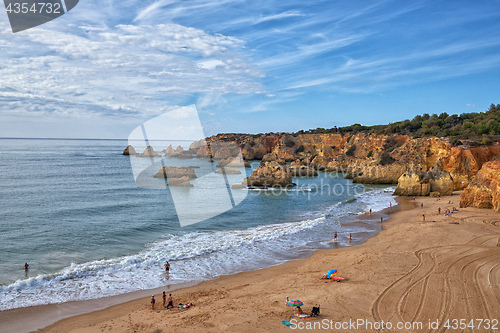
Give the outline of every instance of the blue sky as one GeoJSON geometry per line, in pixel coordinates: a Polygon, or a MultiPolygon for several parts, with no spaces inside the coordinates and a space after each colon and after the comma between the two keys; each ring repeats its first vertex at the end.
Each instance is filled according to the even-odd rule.
{"type": "Polygon", "coordinates": [[[5,10],[0,12],[0,137],[49,137],[126,138],[133,129],[145,121],[180,106],[196,105],[207,135],[223,132],[245,132],[294,131],[311,128],[341,126],[357,123],[366,125],[383,124],[413,117],[423,113],[456,113],[484,111],[491,103],[500,103],[500,1],[358,1],[192,0],[82,0],[71,12],[45,25],[15,34],[11,32],[5,10]]]}

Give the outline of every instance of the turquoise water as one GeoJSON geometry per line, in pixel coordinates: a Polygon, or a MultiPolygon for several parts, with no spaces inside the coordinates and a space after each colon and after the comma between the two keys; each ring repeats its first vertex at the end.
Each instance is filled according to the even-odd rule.
{"type": "MultiPolygon", "coordinates": [[[[210,279],[221,275],[270,266],[310,254],[313,250],[357,244],[347,242],[347,235],[352,232],[356,240],[362,240],[376,233],[381,228],[376,221],[353,222],[355,216],[370,209],[377,211],[395,203],[392,197],[392,188],[377,186],[367,187],[356,185],[338,175],[321,173],[319,178],[294,178],[298,186],[290,191],[249,191],[240,204],[226,212],[202,222],[183,227],[179,223],[170,190],[145,189],[137,186],[131,168],[131,157],[121,155],[127,140],[76,140],[0,139],[0,309],[6,309],[84,299],[96,298],[183,282],[210,279]],[[168,259],[173,269],[168,276],[163,271],[163,265],[168,259]],[[334,230],[340,235],[337,243],[332,240],[334,230]],[[26,261],[31,265],[26,273],[23,266],[26,261]]],[[[198,180],[193,180],[194,188],[181,189],[191,196],[209,196],[210,191],[198,180]]],[[[193,158],[187,163],[194,165],[207,162],[193,158]]],[[[156,146],[155,150],[160,151],[166,146],[156,146]]],[[[183,146],[187,148],[190,142],[183,142],[183,146]]],[[[260,162],[252,162],[254,169],[260,162]]]]}

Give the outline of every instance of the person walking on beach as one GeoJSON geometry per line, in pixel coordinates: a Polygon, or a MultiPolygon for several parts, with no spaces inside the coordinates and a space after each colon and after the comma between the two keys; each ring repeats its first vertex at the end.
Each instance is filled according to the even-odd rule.
{"type": "Polygon", "coordinates": [[[334,241],[337,241],[337,233],[335,230],[334,235],[334,241]]]}
{"type": "Polygon", "coordinates": [[[383,217],[380,217],[380,223],[383,223],[383,217]]]}
{"type": "Polygon", "coordinates": [[[439,216],[441,212],[441,208],[439,207],[438,207],[438,214],[439,216]]]}
{"type": "Polygon", "coordinates": [[[370,207],[369,214],[370,215],[372,215],[372,209],[370,207]]]}
{"type": "Polygon", "coordinates": [[[349,237],[349,241],[353,240],[352,239],[352,235],[350,232],[349,237]]]}
{"type": "Polygon", "coordinates": [[[167,309],[173,308],[173,303],[172,294],[169,294],[168,300],[167,309]]]}
{"type": "Polygon", "coordinates": [[[166,298],[166,294],[164,290],[163,292],[163,296],[162,294],[163,302],[163,308],[165,308],[166,300],[167,296],[166,298]]]}
{"type": "Polygon", "coordinates": [[[424,222],[425,220],[425,214],[422,214],[423,220],[424,222]]]}
{"type": "Polygon", "coordinates": [[[170,265],[168,261],[167,261],[165,265],[165,271],[168,273],[170,269],[170,265]]]}
{"type": "Polygon", "coordinates": [[[423,208],[423,203],[421,203],[421,208],[423,208]]]}
{"type": "Polygon", "coordinates": [[[155,300],[154,295],[152,295],[151,300],[151,307],[154,312],[155,309],[155,300]]]}

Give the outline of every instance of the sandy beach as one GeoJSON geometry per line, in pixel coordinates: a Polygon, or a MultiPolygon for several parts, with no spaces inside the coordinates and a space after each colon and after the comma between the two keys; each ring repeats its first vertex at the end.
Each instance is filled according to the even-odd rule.
{"type": "MultiPolygon", "coordinates": [[[[301,299],[305,313],[309,313],[314,305],[320,304],[321,314],[313,320],[293,320],[296,329],[328,330],[343,332],[388,331],[400,332],[413,331],[445,331],[445,324],[459,326],[462,318],[467,324],[463,332],[499,331],[500,297],[500,215],[490,210],[470,208],[462,209],[448,216],[442,215],[447,208],[458,207],[459,193],[438,200],[434,198],[399,198],[399,205],[389,221],[381,225],[382,231],[361,245],[339,249],[318,251],[308,258],[265,269],[226,276],[194,286],[173,291],[174,304],[191,302],[196,305],[188,309],[162,309],[160,292],[156,294],[156,311],[150,309],[150,297],[137,299],[86,314],[64,319],[39,331],[48,332],[222,332],[252,332],[289,331],[281,322],[295,312],[292,307],[285,305],[285,298],[301,299]],[[340,283],[320,279],[331,268],[339,269],[339,276],[347,278],[340,283]],[[383,321],[385,326],[377,326],[383,321]]],[[[24,316],[36,313],[41,307],[25,309],[24,316]]]]}

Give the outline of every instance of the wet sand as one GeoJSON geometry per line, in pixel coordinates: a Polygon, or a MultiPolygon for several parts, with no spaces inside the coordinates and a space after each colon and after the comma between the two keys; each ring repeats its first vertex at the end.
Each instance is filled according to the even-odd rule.
{"type": "MultiPolygon", "coordinates": [[[[396,328],[397,322],[422,323],[422,329],[414,329],[419,332],[442,331],[447,319],[465,319],[469,325],[472,318],[474,329],[467,327],[464,332],[491,332],[500,330],[487,329],[483,320],[480,325],[478,319],[500,319],[500,214],[491,211],[471,208],[461,209],[450,216],[438,215],[438,206],[444,212],[447,208],[458,207],[459,194],[438,201],[434,198],[400,199],[400,203],[389,221],[382,224],[383,230],[362,244],[350,247],[315,252],[311,257],[260,270],[231,275],[172,292],[175,304],[189,302],[197,304],[193,308],[168,310],[161,308],[160,288],[156,294],[156,311],[150,309],[149,297],[129,301],[97,311],[64,319],[44,329],[43,332],[233,332],[290,331],[280,322],[293,314],[293,308],[285,305],[286,296],[304,302],[303,309],[307,314],[316,303],[321,306],[321,315],[314,320],[301,321],[298,328],[316,325],[312,331],[370,332],[383,330],[362,326],[361,320],[369,321],[373,324],[391,322],[394,332],[407,332],[412,330],[396,328]],[[345,281],[339,283],[320,279],[331,268],[337,269],[345,281]],[[338,326],[358,320],[361,326],[338,326]],[[439,324],[436,330],[428,327],[430,322],[439,324]],[[422,214],[427,216],[423,222],[422,214]]],[[[32,320],[43,307],[23,309],[23,315],[17,317],[18,321],[32,320]]],[[[2,312],[0,318],[4,330],[11,328],[12,320],[5,322],[2,312]]],[[[375,214],[371,217],[379,220],[381,216],[375,214]]]]}

